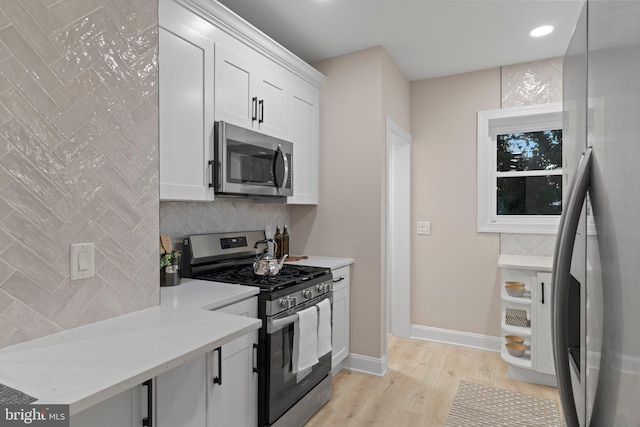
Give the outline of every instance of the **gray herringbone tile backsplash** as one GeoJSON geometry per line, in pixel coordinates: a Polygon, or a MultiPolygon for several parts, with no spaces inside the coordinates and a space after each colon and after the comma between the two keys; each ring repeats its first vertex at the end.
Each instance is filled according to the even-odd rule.
{"type": "Polygon", "coordinates": [[[159,304],[158,267],[158,209],[157,142],[158,138],[157,55],[157,0],[1,0],[0,5],[0,347],[1,347],[159,304]],[[69,281],[69,244],[95,242],[95,279],[69,281]]]}

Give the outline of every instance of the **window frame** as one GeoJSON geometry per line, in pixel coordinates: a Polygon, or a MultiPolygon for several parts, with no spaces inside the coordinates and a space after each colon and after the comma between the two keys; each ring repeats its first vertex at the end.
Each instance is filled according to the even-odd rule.
{"type": "MultiPolygon", "coordinates": [[[[477,232],[525,233],[540,234],[556,234],[561,215],[497,215],[496,211],[497,201],[497,147],[496,136],[500,134],[520,132],[529,132],[553,129],[562,129],[562,103],[552,103],[554,104],[535,105],[483,111],[478,112],[477,123],[477,225],[477,232]]],[[[526,176],[543,175],[562,175],[562,167],[543,173],[533,172],[526,176]]]]}

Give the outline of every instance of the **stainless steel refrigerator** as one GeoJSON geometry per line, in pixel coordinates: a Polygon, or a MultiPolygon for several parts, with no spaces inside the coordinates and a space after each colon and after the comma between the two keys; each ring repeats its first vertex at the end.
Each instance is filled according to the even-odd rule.
{"type": "Polygon", "coordinates": [[[553,335],[555,364],[565,423],[569,426],[640,426],[640,1],[624,1],[589,0],[585,4],[563,63],[563,182],[566,190],[554,261],[553,335]]]}

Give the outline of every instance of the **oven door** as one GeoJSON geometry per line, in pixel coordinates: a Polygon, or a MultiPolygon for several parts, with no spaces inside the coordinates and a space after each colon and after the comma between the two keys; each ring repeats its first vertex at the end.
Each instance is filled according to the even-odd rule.
{"type": "Polygon", "coordinates": [[[216,122],[216,171],[214,181],[217,194],[255,195],[262,196],[293,196],[292,175],[292,158],[293,144],[289,142],[275,138],[223,122],[216,122]]]}
{"type": "Polygon", "coordinates": [[[267,319],[267,326],[264,331],[266,342],[265,349],[269,352],[266,363],[265,378],[265,407],[266,411],[265,418],[269,426],[277,420],[329,374],[331,369],[331,351],[320,358],[319,363],[313,366],[310,371],[296,374],[292,372],[293,364],[292,357],[293,351],[295,312],[302,310],[316,304],[324,299],[329,298],[332,304],[332,292],[313,299],[293,309],[267,319]]]}

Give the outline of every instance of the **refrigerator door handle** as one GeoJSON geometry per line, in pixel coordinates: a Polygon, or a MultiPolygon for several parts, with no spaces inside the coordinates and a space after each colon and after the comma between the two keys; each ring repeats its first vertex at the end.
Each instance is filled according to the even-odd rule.
{"type": "Polygon", "coordinates": [[[552,307],[552,331],[554,359],[559,392],[565,420],[567,427],[579,427],[571,381],[568,348],[568,338],[566,334],[566,311],[568,303],[568,290],[570,274],[571,261],[577,228],[582,208],[590,183],[592,156],[592,149],[590,146],[580,159],[575,176],[570,185],[566,206],[563,209],[559,227],[553,262],[552,277],[553,290],[552,307]]]}

